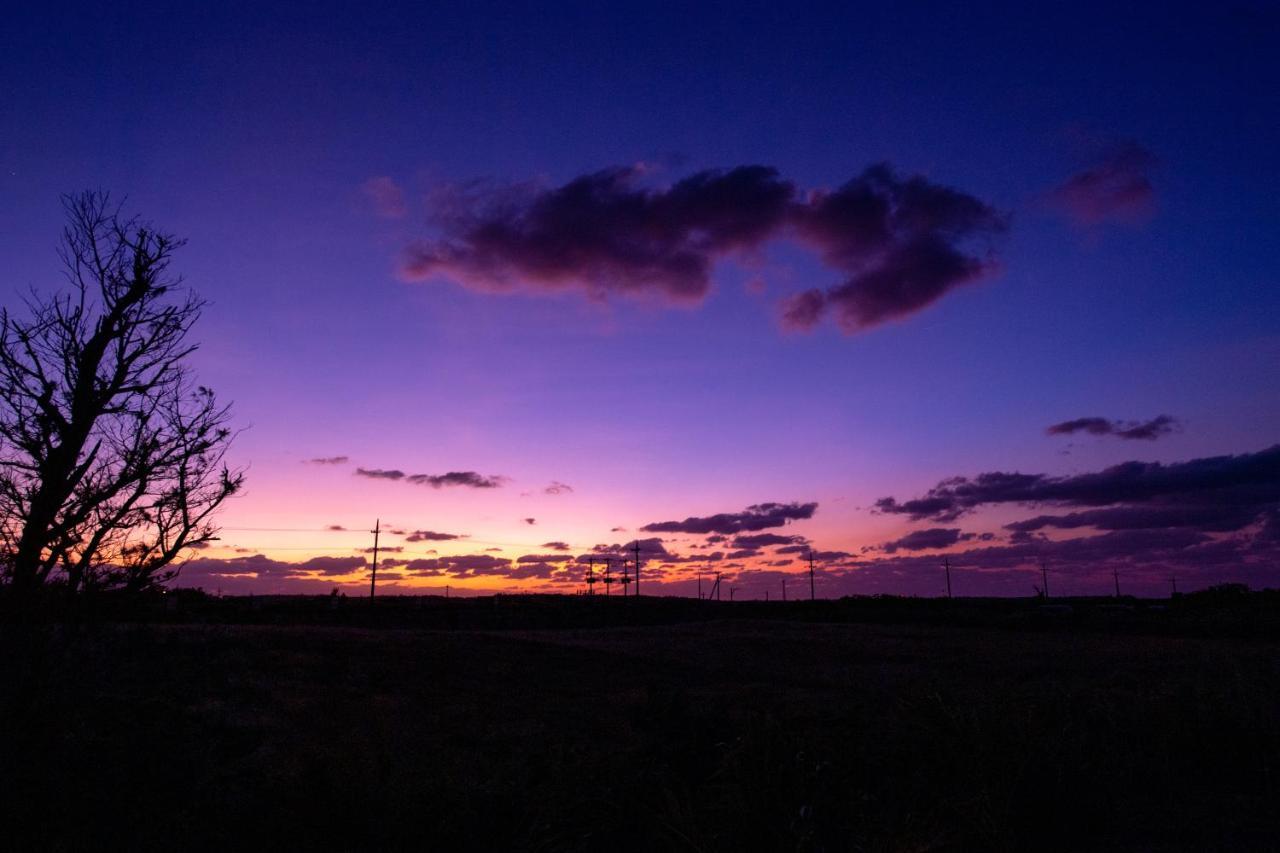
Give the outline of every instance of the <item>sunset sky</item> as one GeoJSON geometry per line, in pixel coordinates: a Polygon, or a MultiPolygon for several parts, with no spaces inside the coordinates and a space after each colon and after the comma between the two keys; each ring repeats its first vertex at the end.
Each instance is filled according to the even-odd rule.
{"type": "Polygon", "coordinates": [[[1231,580],[1280,587],[1280,285],[1277,264],[1280,16],[1270,2],[1119,8],[1114,4],[712,4],[311,4],[284,13],[233,2],[175,12],[169,4],[31,4],[7,10],[0,37],[0,237],[4,306],[20,309],[24,291],[59,287],[60,194],[98,187],[188,243],[176,260],[189,285],[212,303],[196,328],[198,376],[233,404],[239,434],[230,459],[247,470],[247,489],[221,512],[222,540],[193,556],[179,582],[225,592],[366,592],[369,530],[381,518],[384,591],[582,590],[585,559],[642,540],[647,594],[692,594],[697,571],[722,572],[741,598],[772,596],[817,553],[819,594],[941,594],[946,554],[958,594],[1031,595],[1044,559],[1054,594],[1110,593],[1117,570],[1126,593],[1158,594],[1231,580]]]}

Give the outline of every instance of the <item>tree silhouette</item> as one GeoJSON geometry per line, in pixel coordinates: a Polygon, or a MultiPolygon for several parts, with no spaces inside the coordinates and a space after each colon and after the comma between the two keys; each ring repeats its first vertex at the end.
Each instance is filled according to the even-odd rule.
{"type": "Polygon", "coordinates": [[[27,318],[0,313],[0,575],[16,594],[24,594],[56,581],[74,592],[95,588],[143,589],[172,578],[181,552],[214,539],[213,512],[242,486],[243,472],[229,469],[223,460],[233,434],[229,427],[229,407],[219,404],[211,390],[195,383],[186,361],[196,347],[186,339],[205,303],[181,286],[181,278],[168,272],[173,253],[185,242],[134,219],[123,219],[106,194],[91,192],[62,198],[67,220],[59,253],[71,288],[47,297],[33,292],[25,301],[27,318]]]}

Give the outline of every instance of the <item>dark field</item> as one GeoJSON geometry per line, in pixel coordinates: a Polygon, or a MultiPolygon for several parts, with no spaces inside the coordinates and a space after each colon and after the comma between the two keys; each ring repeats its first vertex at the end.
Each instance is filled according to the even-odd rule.
{"type": "Polygon", "coordinates": [[[716,608],[709,621],[550,630],[449,630],[328,624],[291,625],[81,623],[6,629],[2,791],[5,846],[12,850],[244,848],[378,850],[1280,850],[1280,640],[1253,615],[1223,622],[1120,615],[1116,626],[1075,613],[1054,624],[1024,601],[982,618],[824,621],[767,618],[757,605],[716,608]]]}

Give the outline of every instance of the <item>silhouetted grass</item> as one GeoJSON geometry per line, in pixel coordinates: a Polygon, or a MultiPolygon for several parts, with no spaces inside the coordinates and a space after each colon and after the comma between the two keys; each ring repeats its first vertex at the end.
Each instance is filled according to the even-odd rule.
{"type": "Polygon", "coordinates": [[[404,850],[1135,850],[1276,849],[1280,841],[1276,775],[1280,762],[1280,644],[1274,638],[1175,636],[1078,624],[1045,628],[1040,616],[993,627],[742,619],[591,629],[476,631],[85,622],[7,629],[3,740],[4,816],[9,849],[177,848],[404,850]]]}

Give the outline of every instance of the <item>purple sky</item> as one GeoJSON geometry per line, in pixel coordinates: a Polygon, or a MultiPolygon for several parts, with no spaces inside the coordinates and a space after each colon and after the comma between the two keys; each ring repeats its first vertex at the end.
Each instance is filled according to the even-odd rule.
{"type": "Polygon", "coordinates": [[[1280,25],[1272,4],[1240,3],[1155,12],[1080,4],[1062,8],[771,4],[700,4],[695,12],[628,3],[361,7],[321,3],[290,14],[231,2],[196,11],[123,4],[12,9],[0,34],[0,251],[5,260],[4,305],[58,284],[59,193],[100,187],[189,243],[177,260],[190,285],[214,303],[198,326],[198,369],[247,426],[231,455],[248,469],[248,490],[222,513],[223,539],[184,569],[183,583],[236,591],[359,589],[374,518],[383,519],[387,588],[581,589],[584,558],[645,539],[648,592],[689,593],[697,570],[725,572],[748,598],[775,590],[814,548],[821,592],[940,593],[943,554],[955,565],[958,593],[1029,595],[1046,559],[1055,593],[1110,592],[1114,568],[1128,591],[1154,594],[1228,580],[1276,586],[1280,579],[1280,350],[1276,251],[1280,76],[1271,53],[1280,25]]]}

